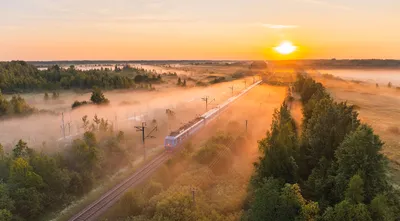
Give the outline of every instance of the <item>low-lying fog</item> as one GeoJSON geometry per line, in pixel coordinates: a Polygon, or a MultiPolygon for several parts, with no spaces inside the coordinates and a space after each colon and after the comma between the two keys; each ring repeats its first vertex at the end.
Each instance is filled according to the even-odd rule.
{"type": "MultiPolygon", "coordinates": [[[[128,63],[129,66],[138,68],[142,68],[146,70],[153,71],[154,71],[161,74],[163,73],[174,72],[178,74],[179,75],[191,75],[194,73],[190,71],[181,70],[179,64],[172,64],[165,67],[156,65],[148,65],[133,63],[128,63]]],[[[114,70],[115,68],[115,64],[86,64],[82,65],[74,65],[75,69],[84,71],[93,70],[98,70],[105,69],[114,70]]],[[[66,69],[69,68],[69,65],[62,65],[61,67],[66,69]]],[[[42,70],[47,70],[47,67],[40,67],[37,69],[42,70]]],[[[123,65],[117,65],[118,68],[123,68],[123,65]]]]}
{"type": "Polygon", "coordinates": [[[374,69],[376,70],[366,70],[356,69],[358,70],[350,69],[334,69],[332,70],[319,70],[320,73],[325,74],[331,74],[346,80],[351,80],[364,81],[372,83],[376,83],[386,85],[390,82],[394,85],[400,86],[400,70],[374,69]]]}
{"type": "MultiPolygon", "coordinates": [[[[193,88],[172,88],[162,87],[155,91],[136,91],[116,90],[103,93],[110,100],[110,104],[106,106],[100,106],[90,105],[71,110],[72,103],[76,100],[90,100],[90,93],[81,94],[77,94],[70,91],[61,93],[59,100],[44,100],[43,94],[24,94],[22,95],[27,101],[31,105],[39,109],[53,110],[58,114],[36,114],[28,117],[8,119],[0,121],[0,143],[6,146],[13,146],[21,139],[25,140],[31,146],[40,145],[44,142],[56,141],[64,136],[64,131],[66,137],[82,133],[82,116],[87,115],[90,120],[96,115],[100,118],[108,119],[118,130],[129,130],[134,131],[134,126],[139,126],[143,120],[149,124],[154,118],[158,124],[168,124],[168,132],[175,130],[189,121],[205,112],[205,101],[201,100],[208,95],[210,104],[208,105],[208,109],[212,108],[229,98],[231,94],[230,86],[234,85],[234,93],[238,93],[245,88],[243,80],[240,80],[232,82],[224,83],[213,86],[202,88],[197,87],[193,88]],[[172,109],[176,114],[176,118],[173,122],[169,121],[166,113],[166,109],[172,109]],[[61,113],[64,113],[64,130],[62,128],[62,117],[61,113]]],[[[249,78],[248,82],[253,82],[249,78]]]]}

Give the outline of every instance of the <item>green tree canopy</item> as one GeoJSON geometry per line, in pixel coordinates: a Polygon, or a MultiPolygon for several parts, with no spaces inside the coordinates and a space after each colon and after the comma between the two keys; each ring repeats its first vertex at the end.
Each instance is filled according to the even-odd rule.
{"type": "Polygon", "coordinates": [[[280,178],[289,183],[294,183],[297,179],[297,165],[295,159],[295,155],[298,148],[298,143],[295,123],[291,117],[286,105],[282,105],[280,109],[275,111],[271,127],[271,131],[267,133],[267,137],[259,142],[259,148],[262,153],[262,157],[259,159],[259,163],[255,165],[256,169],[256,173],[253,178],[253,182],[258,183],[262,182],[263,178],[268,177],[280,178]]]}
{"type": "Polygon", "coordinates": [[[386,159],[382,153],[380,152],[383,144],[379,138],[379,137],[373,134],[373,130],[367,125],[361,125],[356,131],[347,136],[335,153],[337,160],[338,167],[337,170],[338,174],[336,180],[337,187],[340,192],[344,192],[348,182],[354,175],[359,174],[364,182],[363,186],[365,191],[365,199],[368,203],[379,193],[386,190],[388,188],[386,174],[386,159]]]}
{"type": "Polygon", "coordinates": [[[12,219],[12,214],[9,210],[5,209],[0,209],[0,220],[5,221],[11,221],[12,219]]]}
{"type": "Polygon", "coordinates": [[[93,103],[98,104],[108,104],[109,102],[110,101],[106,98],[105,97],[103,93],[99,88],[95,88],[94,90],[93,88],[92,94],[90,99],[93,103]]]}
{"type": "Polygon", "coordinates": [[[351,178],[347,189],[345,193],[346,198],[349,202],[357,204],[358,203],[362,203],[364,200],[364,192],[363,187],[364,189],[364,183],[361,177],[357,174],[351,178]]]}
{"type": "Polygon", "coordinates": [[[33,188],[20,188],[16,190],[13,194],[14,195],[16,211],[18,215],[26,219],[27,220],[34,220],[39,216],[42,211],[43,207],[42,206],[42,194],[39,193],[36,189],[32,187],[33,188]]]}
{"type": "Polygon", "coordinates": [[[14,201],[11,197],[10,195],[9,188],[5,183],[0,183],[0,208],[10,211],[12,211],[15,209],[14,205],[14,201]]]}
{"type": "Polygon", "coordinates": [[[251,205],[247,219],[253,221],[276,220],[305,220],[315,220],[319,212],[318,204],[316,203],[305,200],[301,194],[300,188],[297,183],[293,185],[287,183],[283,188],[281,183],[278,180],[270,178],[270,179],[265,180],[261,187],[254,192],[254,198],[251,205]]]}
{"type": "MultiPolygon", "coordinates": [[[[385,194],[378,194],[371,202],[370,206],[370,210],[372,215],[373,220],[380,221],[394,221],[398,219],[398,217],[396,217],[396,214],[399,214],[399,209],[397,204],[397,209],[395,204],[388,199],[393,198],[389,196],[389,197],[385,194]]],[[[397,203],[398,205],[398,202],[394,202],[397,203]]]]}
{"type": "Polygon", "coordinates": [[[372,221],[370,214],[366,205],[361,203],[359,204],[353,204],[348,201],[344,200],[346,201],[343,201],[338,204],[336,204],[334,208],[331,207],[327,209],[323,215],[322,220],[327,221],[372,221]]]}

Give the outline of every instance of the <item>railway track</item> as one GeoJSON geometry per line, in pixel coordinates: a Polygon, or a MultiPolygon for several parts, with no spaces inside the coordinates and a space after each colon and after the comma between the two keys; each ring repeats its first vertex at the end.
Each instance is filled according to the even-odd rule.
{"type": "Polygon", "coordinates": [[[170,158],[170,154],[164,152],[151,161],[141,168],[131,176],[104,194],[97,200],[88,206],[83,210],[68,220],[71,221],[90,221],[94,220],[100,216],[104,212],[113,205],[116,201],[120,199],[125,192],[130,188],[135,186],[147,178],[160,166],[170,158]]]}
{"type": "MultiPolygon", "coordinates": [[[[131,176],[101,196],[99,199],[92,203],[79,213],[68,220],[71,221],[90,221],[95,220],[104,212],[112,206],[115,202],[119,200],[126,191],[130,188],[135,186],[147,178],[160,166],[170,158],[172,154],[165,152],[163,152],[140,169],[131,176]]],[[[174,153],[179,152],[183,148],[181,144],[175,148],[174,153]]],[[[259,84],[261,81],[255,84],[255,85],[259,84]]],[[[251,89],[252,87],[248,88],[251,89]]]]}

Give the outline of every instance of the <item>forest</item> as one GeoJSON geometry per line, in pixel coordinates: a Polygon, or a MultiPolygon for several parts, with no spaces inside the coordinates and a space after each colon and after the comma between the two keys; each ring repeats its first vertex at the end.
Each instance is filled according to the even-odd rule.
{"type": "Polygon", "coordinates": [[[46,70],[39,70],[34,66],[24,61],[13,61],[9,62],[0,62],[0,89],[4,93],[17,93],[37,91],[44,91],[64,89],[91,89],[95,87],[108,90],[109,89],[118,89],[135,88],[135,83],[156,83],[161,81],[161,75],[156,76],[155,73],[138,68],[131,67],[126,65],[122,68],[116,67],[114,71],[108,69],[96,70],[90,70],[84,71],[75,69],[73,65],[66,69],[61,67],[56,64],[50,67],[46,70]],[[132,78],[128,76],[132,74],[132,78]]]}
{"type": "Polygon", "coordinates": [[[295,91],[300,95],[303,106],[303,120],[301,130],[297,127],[285,102],[280,109],[275,112],[270,130],[265,138],[259,142],[259,148],[262,154],[259,160],[255,165],[255,172],[251,180],[248,190],[248,198],[244,205],[245,212],[242,220],[256,221],[261,220],[335,220],[339,221],[396,220],[400,219],[400,208],[399,193],[391,184],[388,174],[387,159],[381,152],[383,143],[370,126],[361,123],[353,106],[342,102],[338,103],[333,100],[322,84],[316,82],[305,74],[299,74],[294,86],[295,91]]]}
{"type": "Polygon", "coordinates": [[[95,117],[91,122],[85,115],[82,119],[82,126],[86,131],[82,138],[73,140],[64,151],[57,153],[48,153],[30,148],[26,142],[20,140],[11,151],[6,151],[0,143],[0,220],[5,221],[16,220],[20,221],[27,220],[42,220],[44,216],[61,209],[74,200],[78,199],[90,190],[106,177],[113,174],[120,168],[128,164],[132,156],[136,154],[133,143],[128,145],[123,132],[115,132],[112,125],[106,120],[95,117]]]}

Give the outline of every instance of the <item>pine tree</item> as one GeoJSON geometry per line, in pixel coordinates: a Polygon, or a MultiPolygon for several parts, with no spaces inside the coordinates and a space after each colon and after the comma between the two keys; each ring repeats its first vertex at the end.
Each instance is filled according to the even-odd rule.
{"type": "Polygon", "coordinates": [[[346,198],[349,202],[356,203],[362,203],[364,199],[364,192],[363,187],[364,183],[360,175],[356,174],[351,179],[348,185],[348,187],[345,193],[346,198]]]}

